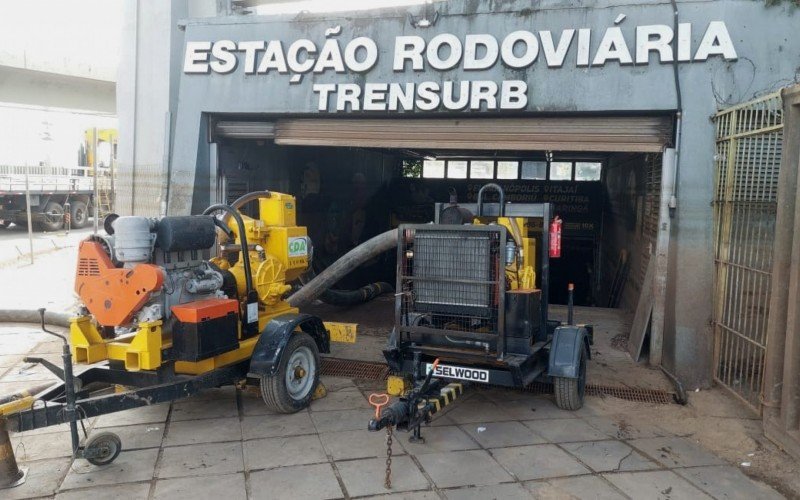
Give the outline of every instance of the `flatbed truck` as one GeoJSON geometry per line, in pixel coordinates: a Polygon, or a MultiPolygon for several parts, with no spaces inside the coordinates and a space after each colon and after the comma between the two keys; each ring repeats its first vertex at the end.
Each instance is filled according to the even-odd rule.
{"type": "MultiPolygon", "coordinates": [[[[67,221],[65,214],[69,215],[69,227],[74,228],[81,228],[88,225],[96,203],[95,197],[94,174],[92,167],[15,166],[0,166],[0,227],[6,228],[12,224],[27,225],[26,192],[30,193],[31,216],[34,228],[45,231],[56,231],[62,229],[67,221]]],[[[98,167],[97,192],[111,193],[111,177],[109,168],[98,167]]]]}

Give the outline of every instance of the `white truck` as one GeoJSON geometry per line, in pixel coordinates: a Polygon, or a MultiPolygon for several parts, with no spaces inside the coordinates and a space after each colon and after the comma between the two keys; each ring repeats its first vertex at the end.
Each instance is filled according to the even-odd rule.
{"type": "MultiPolygon", "coordinates": [[[[94,210],[95,203],[100,202],[102,207],[102,200],[95,200],[94,172],[91,167],[16,166],[0,166],[0,226],[7,227],[12,224],[27,225],[26,192],[30,192],[31,215],[34,226],[43,231],[55,231],[64,227],[66,220],[65,215],[68,209],[70,228],[81,228],[89,224],[90,216],[94,210]]],[[[111,195],[111,176],[108,168],[99,167],[98,186],[99,199],[111,195]]]]}

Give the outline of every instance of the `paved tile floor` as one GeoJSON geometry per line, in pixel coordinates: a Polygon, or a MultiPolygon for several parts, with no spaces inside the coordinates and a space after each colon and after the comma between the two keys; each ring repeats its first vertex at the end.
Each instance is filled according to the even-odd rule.
{"type": "MultiPolygon", "coordinates": [[[[371,433],[365,430],[372,411],[365,398],[369,388],[347,379],[325,378],[329,396],[312,403],[311,408],[293,415],[270,415],[255,392],[222,388],[183,401],[101,416],[90,423],[89,433],[112,431],[121,436],[124,450],[113,464],[97,468],[82,460],[70,461],[69,436],[63,425],[12,436],[18,459],[29,471],[27,484],[0,492],[0,498],[125,499],[335,499],[342,498],[435,499],[594,498],[598,499],[649,498],[677,499],[688,498],[781,498],[774,490],[749,478],[690,439],[671,434],[651,422],[633,422],[598,410],[599,400],[589,398],[585,407],[575,413],[558,410],[549,397],[502,390],[475,390],[437,416],[432,425],[423,429],[426,444],[409,444],[407,433],[394,434],[391,491],[384,488],[386,453],[385,433],[371,433]]],[[[47,374],[20,365],[21,352],[0,355],[0,393],[12,387],[29,386],[47,378],[47,374]]],[[[54,356],[58,346],[48,342],[35,347],[43,356],[54,356]]]]}
{"type": "Polygon", "coordinates": [[[385,433],[370,433],[364,430],[372,412],[361,390],[351,380],[326,379],[331,389],[326,399],[314,402],[309,410],[293,415],[274,415],[261,408],[257,394],[221,388],[182,402],[101,416],[93,422],[90,432],[113,431],[122,437],[124,451],[112,465],[97,468],[81,460],[69,463],[68,435],[61,427],[13,436],[18,458],[31,471],[26,485],[0,493],[1,498],[131,498],[256,499],[265,498],[326,499],[380,496],[415,499],[436,498],[781,498],[771,489],[752,480],[687,439],[669,435],[628,439],[618,435],[612,422],[593,415],[591,398],[586,407],[577,413],[560,412],[547,397],[519,394],[508,404],[548,418],[519,419],[519,411],[510,417],[488,391],[472,393],[439,418],[440,424],[424,428],[425,444],[409,444],[407,434],[395,433],[392,467],[393,489],[384,489],[385,433]]]}

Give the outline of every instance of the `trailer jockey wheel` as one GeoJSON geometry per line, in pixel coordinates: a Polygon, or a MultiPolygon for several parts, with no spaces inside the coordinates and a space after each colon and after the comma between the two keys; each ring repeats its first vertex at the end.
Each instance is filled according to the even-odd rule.
{"type": "Polygon", "coordinates": [[[119,454],[122,448],[120,439],[116,434],[109,432],[104,432],[91,436],[87,441],[83,451],[85,459],[92,464],[98,466],[109,464],[115,460],[119,454]]]}
{"type": "Polygon", "coordinates": [[[578,373],[578,378],[554,377],[554,390],[556,405],[561,409],[574,411],[579,409],[583,406],[584,402],[586,380],[587,354],[585,345],[582,347],[579,360],[578,373]]]}
{"type": "Polygon", "coordinates": [[[260,385],[262,397],[265,403],[271,410],[282,413],[294,413],[308,407],[319,381],[320,359],[318,348],[315,341],[307,334],[303,332],[295,332],[290,339],[282,353],[278,364],[278,368],[274,375],[261,375],[260,385]]]}

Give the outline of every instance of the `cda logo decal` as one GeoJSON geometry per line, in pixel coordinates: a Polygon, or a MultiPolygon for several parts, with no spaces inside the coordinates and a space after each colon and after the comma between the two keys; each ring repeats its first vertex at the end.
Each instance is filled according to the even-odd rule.
{"type": "Polygon", "coordinates": [[[307,241],[305,237],[294,237],[288,239],[288,249],[289,257],[293,257],[306,256],[308,252],[307,247],[307,241]]]}

